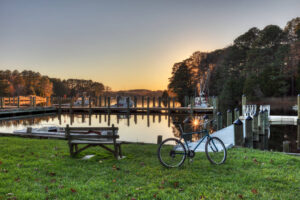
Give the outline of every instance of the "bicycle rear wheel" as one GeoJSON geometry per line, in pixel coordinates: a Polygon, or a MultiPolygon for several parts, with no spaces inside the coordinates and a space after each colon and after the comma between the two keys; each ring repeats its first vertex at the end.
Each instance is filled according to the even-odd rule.
{"type": "Polygon", "coordinates": [[[161,164],[166,167],[168,168],[172,168],[181,166],[184,162],[186,157],[186,149],[180,140],[174,138],[170,138],[165,140],[160,144],[160,145],[158,149],[158,158],[161,164]]]}
{"type": "Polygon", "coordinates": [[[227,151],[224,144],[221,139],[220,139],[216,137],[210,137],[212,138],[208,138],[206,143],[205,145],[205,149],[206,155],[209,161],[213,164],[219,165],[224,163],[226,161],[227,155],[227,151]]]}

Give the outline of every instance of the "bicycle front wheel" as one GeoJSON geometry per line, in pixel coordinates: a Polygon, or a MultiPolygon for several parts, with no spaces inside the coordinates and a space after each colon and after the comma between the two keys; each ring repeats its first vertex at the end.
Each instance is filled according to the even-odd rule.
{"type": "Polygon", "coordinates": [[[180,140],[174,138],[170,138],[165,140],[160,144],[160,145],[158,149],[158,158],[161,164],[166,167],[168,168],[172,168],[181,166],[184,162],[186,157],[186,149],[180,140]]]}
{"type": "Polygon", "coordinates": [[[212,138],[208,138],[206,143],[205,145],[205,149],[206,155],[209,161],[213,164],[219,165],[224,163],[226,161],[227,155],[227,151],[224,144],[221,139],[220,139],[216,137],[210,137],[212,138]]]}

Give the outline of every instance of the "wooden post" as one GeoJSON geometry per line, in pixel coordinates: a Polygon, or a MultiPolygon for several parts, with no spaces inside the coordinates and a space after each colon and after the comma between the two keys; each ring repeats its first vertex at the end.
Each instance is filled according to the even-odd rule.
{"type": "Polygon", "coordinates": [[[13,98],[13,106],[15,106],[16,105],[15,96],[13,98]]]}
{"type": "Polygon", "coordinates": [[[130,111],[130,102],[129,97],[126,98],[127,106],[127,112],[129,115],[130,111]]]}
{"type": "Polygon", "coordinates": [[[230,126],[232,123],[232,113],[230,109],[228,109],[227,112],[227,126],[230,126]]]}
{"type": "Polygon", "coordinates": [[[246,116],[248,117],[245,120],[245,137],[246,135],[245,140],[245,147],[249,147],[252,148],[253,146],[253,139],[252,124],[252,118],[250,116],[246,116]]]}
{"type": "Polygon", "coordinates": [[[264,112],[262,111],[260,111],[258,115],[258,122],[259,130],[259,134],[264,135],[265,133],[265,125],[264,118],[265,120],[264,112]]]}
{"type": "Polygon", "coordinates": [[[30,107],[34,106],[33,105],[33,98],[34,97],[30,96],[30,107]]]}
{"type": "Polygon", "coordinates": [[[253,116],[252,124],[253,140],[254,141],[259,141],[259,137],[258,122],[258,116],[257,111],[253,116]]]}
{"type": "Polygon", "coordinates": [[[119,107],[120,96],[117,96],[116,101],[117,101],[116,104],[117,102],[117,107],[119,107]]]}
{"type": "Polygon", "coordinates": [[[103,97],[99,96],[99,107],[102,107],[102,98],[103,97]]]}
{"type": "Polygon", "coordinates": [[[107,107],[107,98],[108,97],[104,96],[104,107],[107,107]]]}
{"type": "Polygon", "coordinates": [[[289,153],[290,151],[290,141],[283,141],[283,152],[289,153]]]}
{"type": "Polygon", "coordinates": [[[142,96],[142,108],[144,108],[144,96],[142,96]]]}
{"type": "Polygon", "coordinates": [[[147,97],[147,114],[151,113],[150,112],[149,106],[150,102],[150,97],[147,97]]]}
{"type": "Polygon", "coordinates": [[[8,97],[8,106],[12,105],[11,104],[11,97],[8,97]]]}
{"type": "Polygon", "coordinates": [[[163,136],[162,135],[158,135],[157,138],[157,144],[161,144],[163,136]]]}
{"type": "Polygon", "coordinates": [[[0,101],[1,99],[0,105],[1,103],[1,109],[5,108],[4,107],[4,98],[2,96],[1,98],[0,101]]]}
{"type": "Polygon", "coordinates": [[[136,109],[137,105],[137,98],[138,97],[134,96],[134,106],[136,109]]]}
{"type": "Polygon", "coordinates": [[[161,107],[161,97],[159,97],[158,100],[158,107],[161,107]]]}
{"type": "Polygon", "coordinates": [[[154,96],[153,99],[153,108],[156,107],[155,98],[154,96]]]}
{"type": "Polygon", "coordinates": [[[63,98],[59,97],[59,113],[61,113],[61,109],[62,99],[63,98]]]}
{"type": "Polygon", "coordinates": [[[34,96],[33,99],[33,107],[36,107],[36,96],[34,96]]]}
{"type": "Polygon", "coordinates": [[[20,108],[20,97],[18,95],[17,100],[17,107],[20,108]]]}
{"type": "Polygon", "coordinates": [[[245,116],[245,107],[247,102],[246,97],[246,95],[242,95],[242,116],[245,116]]]}
{"type": "Polygon", "coordinates": [[[174,98],[173,96],[172,101],[173,108],[175,108],[175,96],[174,98]]]}
{"type": "Polygon", "coordinates": [[[107,109],[107,110],[110,115],[111,109],[110,111],[111,98],[112,97],[107,97],[108,108],[107,109]]]}
{"type": "Polygon", "coordinates": [[[222,121],[222,116],[221,112],[218,112],[217,115],[217,130],[219,130],[223,128],[222,121]]]}
{"type": "Polygon", "coordinates": [[[167,101],[168,105],[168,113],[170,116],[171,111],[170,106],[170,97],[168,97],[168,103],[167,101]]]}
{"type": "Polygon", "coordinates": [[[239,110],[240,109],[236,108],[234,110],[234,120],[235,120],[239,119],[240,113],[239,115],[239,110]]]}
{"type": "Polygon", "coordinates": [[[234,125],[234,136],[235,146],[243,146],[243,142],[244,138],[243,133],[243,124],[241,120],[239,119],[238,119],[233,123],[234,125]]]}
{"type": "Polygon", "coordinates": [[[298,114],[297,123],[300,124],[300,94],[298,94],[297,99],[297,108],[298,114]]]}
{"type": "Polygon", "coordinates": [[[189,102],[189,97],[187,96],[185,96],[184,101],[184,107],[187,107],[189,102]]]}
{"type": "Polygon", "coordinates": [[[70,114],[74,113],[73,112],[73,97],[71,97],[70,100],[70,114]]]}

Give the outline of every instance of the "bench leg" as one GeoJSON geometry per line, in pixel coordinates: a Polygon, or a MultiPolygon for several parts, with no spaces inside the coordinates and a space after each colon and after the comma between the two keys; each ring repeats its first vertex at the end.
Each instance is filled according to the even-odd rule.
{"type": "Polygon", "coordinates": [[[122,157],[121,144],[118,145],[119,149],[119,155],[121,159],[122,157]]]}
{"type": "Polygon", "coordinates": [[[70,154],[71,157],[75,156],[74,155],[74,151],[73,147],[74,145],[73,144],[69,144],[70,154]]]}

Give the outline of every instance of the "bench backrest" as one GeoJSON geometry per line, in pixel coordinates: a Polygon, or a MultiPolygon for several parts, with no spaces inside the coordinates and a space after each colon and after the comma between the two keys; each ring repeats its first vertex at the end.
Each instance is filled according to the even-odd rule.
{"type": "Polygon", "coordinates": [[[111,126],[113,127],[69,127],[69,125],[67,125],[65,130],[66,138],[67,138],[69,142],[73,140],[97,141],[98,140],[113,140],[114,144],[115,143],[117,138],[119,138],[119,135],[117,135],[118,127],[114,127],[114,125],[111,126]],[[103,133],[106,132],[106,135],[105,135],[100,134],[103,133]]]}

